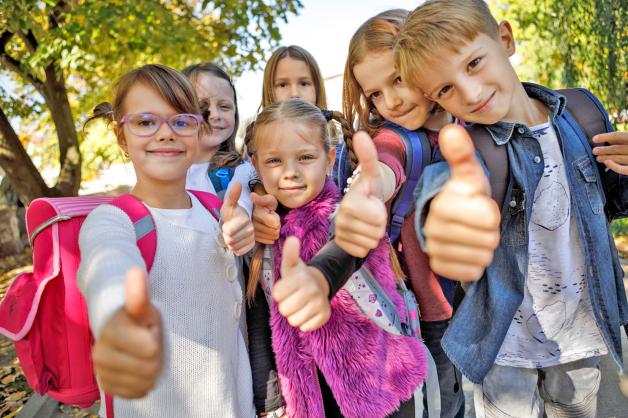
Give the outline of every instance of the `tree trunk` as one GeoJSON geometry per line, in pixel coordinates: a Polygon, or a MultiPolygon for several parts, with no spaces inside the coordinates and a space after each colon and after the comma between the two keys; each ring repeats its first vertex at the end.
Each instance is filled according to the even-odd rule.
{"type": "Polygon", "coordinates": [[[46,78],[45,84],[46,92],[44,96],[56,128],[59,146],[60,158],[60,173],[55,186],[55,194],[63,196],[68,196],[77,195],[80,186],[81,178],[81,157],[79,146],[78,138],[68,98],[62,70],[53,62],[45,68],[46,78]]]}
{"type": "Polygon", "coordinates": [[[7,175],[24,204],[27,205],[35,198],[43,196],[49,196],[53,193],[46,184],[24,148],[20,142],[17,135],[11,125],[3,110],[0,107],[0,165],[7,175]]]}
{"type": "Polygon", "coordinates": [[[23,250],[23,246],[18,229],[17,210],[16,206],[10,206],[2,205],[0,208],[0,257],[17,254],[23,250]]]}

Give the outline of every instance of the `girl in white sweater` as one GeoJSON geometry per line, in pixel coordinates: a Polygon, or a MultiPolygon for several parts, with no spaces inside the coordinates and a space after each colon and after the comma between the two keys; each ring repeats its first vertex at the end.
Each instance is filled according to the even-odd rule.
{"type": "Polygon", "coordinates": [[[94,117],[104,117],[115,123],[115,133],[120,146],[130,159],[136,172],[137,182],[131,193],[145,204],[153,217],[157,234],[155,259],[149,273],[137,246],[134,226],[123,211],[111,205],[102,205],[90,213],[81,229],[79,242],[82,259],[78,274],[79,286],[88,304],[90,322],[95,340],[93,359],[101,390],[114,396],[114,417],[254,417],[251,376],[245,339],[242,284],[234,252],[239,255],[252,247],[252,228],[248,214],[237,203],[240,192],[239,184],[227,193],[221,212],[223,224],[222,233],[218,223],[195,197],[185,190],[186,172],[197,156],[197,145],[202,122],[195,94],[188,80],[175,70],[159,65],[146,65],[130,72],[119,79],[114,105],[103,104],[97,107],[94,117]]]}

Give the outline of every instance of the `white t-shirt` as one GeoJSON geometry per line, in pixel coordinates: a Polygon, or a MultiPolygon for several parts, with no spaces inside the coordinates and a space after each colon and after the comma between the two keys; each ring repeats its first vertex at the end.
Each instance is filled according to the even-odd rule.
{"type": "MultiPolygon", "coordinates": [[[[252,214],[253,206],[250,196],[249,183],[255,176],[255,170],[253,166],[250,162],[245,160],[235,168],[234,175],[231,181],[239,181],[242,185],[242,192],[238,204],[242,207],[251,215],[252,214]]],[[[217,193],[208,175],[209,162],[193,164],[188,170],[186,184],[187,189],[204,191],[215,194],[217,193]]]]}
{"type": "MultiPolygon", "coordinates": [[[[143,399],[114,398],[114,409],[116,418],[225,417],[237,418],[254,416],[251,372],[246,343],[246,326],[243,303],[243,280],[239,270],[239,259],[220,245],[218,223],[194,196],[190,194],[192,209],[163,209],[149,208],[154,220],[157,232],[157,244],[154,263],[148,277],[150,299],[162,317],[164,363],[156,385],[143,399]]],[[[101,205],[90,213],[80,231],[79,243],[82,260],[77,274],[78,284],[87,301],[90,324],[94,335],[98,338],[105,323],[125,302],[124,286],[125,272],[133,265],[146,267],[136,243],[135,232],[128,216],[118,208],[110,205],[101,205]]],[[[103,402],[100,413],[105,416],[103,402]]]]}
{"type": "Polygon", "coordinates": [[[594,318],[586,280],[584,252],[575,214],[572,210],[570,189],[566,176],[563,157],[553,126],[549,122],[530,128],[540,145],[544,157],[538,163],[544,163],[544,171],[535,192],[530,223],[528,227],[529,239],[527,276],[523,302],[517,311],[496,359],[496,364],[515,367],[535,368],[548,367],[606,354],[607,350],[594,318]]]}

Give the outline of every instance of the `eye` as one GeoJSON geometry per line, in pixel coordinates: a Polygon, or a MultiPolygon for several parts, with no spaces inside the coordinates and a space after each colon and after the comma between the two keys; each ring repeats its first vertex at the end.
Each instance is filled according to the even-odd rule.
{"type": "Polygon", "coordinates": [[[143,127],[150,127],[155,125],[157,123],[152,119],[143,119],[136,121],[136,125],[143,127]]]}
{"type": "Polygon", "coordinates": [[[446,85],[438,92],[437,97],[437,98],[441,98],[451,90],[452,86],[450,85],[446,85]]]}
{"type": "Polygon", "coordinates": [[[278,164],[282,161],[278,158],[273,157],[265,160],[265,164],[270,165],[278,164]]]}
{"type": "Polygon", "coordinates": [[[301,84],[301,86],[306,87],[310,86],[311,84],[312,86],[312,82],[308,81],[302,81],[301,84]]]}
{"type": "Polygon", "coordinates": [[[481,57],[478,57],[469,62],[468,67],[470,69],[472,69],[478,66],[480,63],[482,59],[481,57]]]}
{"type": "Polygon", "coordinates": [[[186,120],[182,119],[178,119],[173,122],[173,126],[177,127],[182,128],[190,126],[190,122],[186,120]]]}
{"type": "Polygon", "coordinates": [[[278,88],[283,88],[287,87],[287,83],[285,82],[279,82],[281,83],[277,83],[276,86],[278,88]]]}
{"type": "Polygon", "coordinates": [[[305,161],[312,160],[316,159],[316,156],[309,154],[303,154],[305,155],[301,155],[299,158],[300,161],[305,161]]]}
{"type": "Polygon", "coordinates": [[[381,92],[377,91],[372,93],[368,96],[368,100],[369,99],[374,102],[374,101],[380,97],[381,97],[381,92]]]}

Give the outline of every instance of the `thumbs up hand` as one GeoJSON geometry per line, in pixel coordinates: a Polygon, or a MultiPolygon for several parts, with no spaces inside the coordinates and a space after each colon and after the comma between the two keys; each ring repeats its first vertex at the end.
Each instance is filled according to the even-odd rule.
{"type": "Polygon", "coordinates": [[[482,167],[475,156],[475,148],[465,129],[456,125],[448,125],[440,131],[439,140],[441,150],[451,169],[451,176],[442,189],[431,202],[424,229],[426,238],[426,247],[430,260],[431,269],[436,273],[455,280],[468,281],[478,280],[492,260],[494,250],[499,244],[500,211],[495,202],[490,196],[490,185],[482,167]]]}
{"type": "Polygon", "coordinates": [[[229,249],[239,256],[245,254],[253,248],[255,240],[253,226],[247,211],[238,205],[238,201],[242,190],[242,184],[238,182],[233,182],[227,191],[221,210],[222,232],[224,241],[229,249]]]}
{"type": "Polygon", "coordinates": [[[360,175],[341,201],[335,218],[335,241],[345,251],[355,257],[365,257],[369,251],[377,246],[385,232],[387,220],[387,211],[383,201],[384,175],[378,161],[376,149],[370,137],[365,132],[357,132],[353,138],[353,147],[360,164],[360,175]]]}
{"type": "Polygon", "coordinates": [[[312,331],[321,327],[329,320],[331,314],[330,303],[328,298],[330,289],[327,281],[321,272],[315,268],[307,265],[300,259],[300,241],[295,237],[288,237],[283,246],[281,266],[281,279],[275,283],[272,293],[272,297],[278,305],[279,312],[285,317],[292,326],[297,327],[302,331],[312,331]]]}
{"type": "Polygon", "coordinates": [[[102,390],[109,394],[126,398],[140,398],[145,396],[155,385],[161,369],[163,344],[161,319],[159,313],[151,303],[149,297],[146,271],[135,266],[126,273],[126,304],[118,310],[104,326],[93,348],[92,357],[99,384],[102,390]]]}
{"type": "Polygon", "coordinates": [[[255,241],[264,244],[271,245],[279,238],[280,228],[280,218],[276,211],[278,204],[277,199],[272,195],[261,195],[253,192],[249,195],[254,205],[253,214],[252,213],[255,241]]]}

